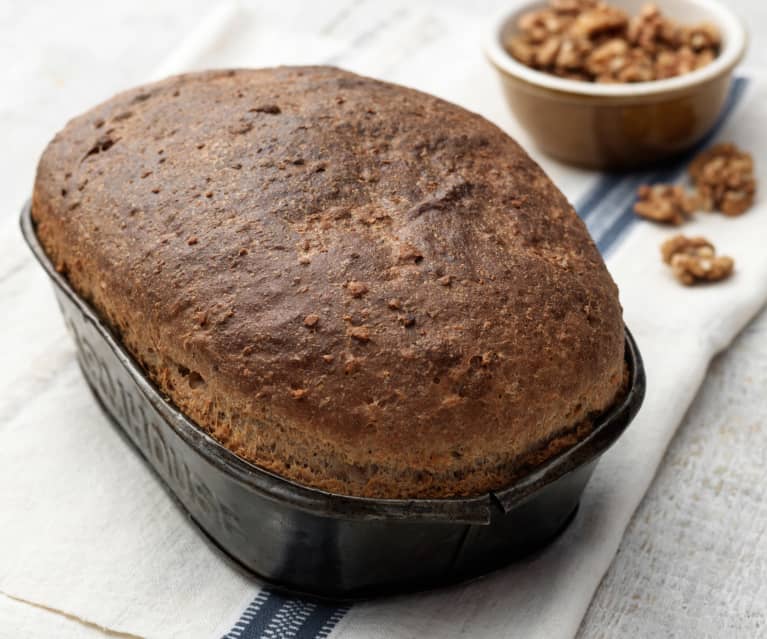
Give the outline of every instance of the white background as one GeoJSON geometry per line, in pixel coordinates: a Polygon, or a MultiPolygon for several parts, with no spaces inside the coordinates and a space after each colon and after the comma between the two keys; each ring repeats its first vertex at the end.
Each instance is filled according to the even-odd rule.
{"type": "MultiPolygon", "coordinates": [[[[704,384],[670,448],[656,480],[629,527],[618,554],[595,597],[581,628],[580,637],[767,636],[767,506],[764,498],[767,485],[767,311],[756,318],[727,352],[715,360],[704,384]]],[[[46,143],[67,119],[118,90],[145,81],[160,62],[210,10],[213,3],[196,0],[109,2],[86,1],[74,2],[4,0],[0,2],[0,141],[3,147],[0,156],[1,232],[15,234],[18,208],[30,192],[36,159],[46,143]]],[[[754,67],[767,67],[767,48],[761,46],[760,36],[767,33],[767,3],[757,0],[728,1],[747,22],[753,40],[746,63],[754,67]]],[[[474,2],[479,13],[485,9],[482,2],[474,2]]]]}

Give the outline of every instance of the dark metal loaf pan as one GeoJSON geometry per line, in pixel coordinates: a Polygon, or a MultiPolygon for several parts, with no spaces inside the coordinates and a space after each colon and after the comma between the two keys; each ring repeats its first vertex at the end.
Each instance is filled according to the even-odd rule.
{"type": "Polygon", "coordinates": [[[631,384],[623,401],[598,418],[590,435],[510,487],[472,498],[395,500],[370,499],[341,496],[302,486],[267,472],[235,456],[188,419],[152,383],[103,322],[56,271],[38,243],[28,204],[21,213],[22,234],[52,281],[64,318],[77,346],[79,363],[90,386],[107,415],[121,428],[194,521],[219,548],[265,582],[296,592],[335,599],[357,598],[428,588],[481,575],[544,546],[556,537],[572,519],[585,486],[599,457],[622,433],[639,409],[646,388],[642,361],[630,333],[626,330],[626,356],[631,384]]]}

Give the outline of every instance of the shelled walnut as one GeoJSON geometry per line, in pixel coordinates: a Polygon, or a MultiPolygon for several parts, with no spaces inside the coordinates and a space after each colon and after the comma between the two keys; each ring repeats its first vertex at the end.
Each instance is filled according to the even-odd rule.
{"type": "Polygon", "coordinates": [[[690,164],[688,171],[699,195],[701,207],[706,210],[718,210],[729,216],[738,216],[752,206],[756,189],[752,156],[731,143],[720,143],[700,153],[690,164]]]}
{"type": "Polygon", "coordinates": [[[688,194],[683,187],[677,185],[657,184],[652,186],[644,185],[640,186],[637,193],[638,199],[634,206],[634,211],[637,215],[653,221],[677,225],[682,224],[693,212],[697,205],[696,198],[688,194]]]}
{"type": "Polygon", "coordinates": [[[654,4],[644,4],[638,15],[630,18],[625,12],[600,0],[550,0],[546,7],[524,13],[517,21],[518,32],[509,36],[504,44],[509,54],[527,66],[563,77],[586,81],[609,83],[644,82],[677,76],[704,66],[716,58],[721,46],[721,37],[717,28],[709,24],[682,26],[664,16],[654,4]]]}
{"type": "Polygon", "coordinates": [[[734,267],[734,260],[727,256],[717,256],[713,244],[703,237],[687,237],[683,235],[676,235],[661,244],[661,252],[663,261],[671,266],[674,276],[682,283],[688,286],[701,282],[712,282],[725,279],[732,274],[734,267]]]}
{"type": "Polygon", "coordinates": [[[698,208],[710,211],[718,210],[729,216],[738,216],[753,205],[756,189],[756,183],[752,156],[731,143],[720,143],[698,154],[687,168],[695,189],[693,193],[689,192],[682,186],[665,184],[639,186],[634,210],[637,215],[654,221],[679,225],[698,208]]]}

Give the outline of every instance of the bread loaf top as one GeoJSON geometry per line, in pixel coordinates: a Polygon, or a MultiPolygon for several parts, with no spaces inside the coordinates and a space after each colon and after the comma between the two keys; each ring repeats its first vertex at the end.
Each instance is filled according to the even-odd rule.
{"type": "Polygon", "coordinates": [[[231,450],[257,464],[303,484],[358,496],[411,497],[474,494],[509,483],[523,465],[572,443],[573,430],[613,402],[623,376],[623,325],[617,290],[584,225],[560,191],[514,140],[483,118],[430,95],[327,67],[286,68],[206,72],[179,76],[120,94],[70,122],[50,143],[40,161],[33,198],[33,215],[42,244],[79,293],[91,302],[170,399],[231,450]]]}

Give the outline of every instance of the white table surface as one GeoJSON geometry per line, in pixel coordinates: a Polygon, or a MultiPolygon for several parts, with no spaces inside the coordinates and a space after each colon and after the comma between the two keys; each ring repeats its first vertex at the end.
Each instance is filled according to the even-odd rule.
{"type": "MultiPolygon", "coordinates": [[[[704,384],[671,445],[655,481],[631,523],[616,558],[598,590],[580,630],[579,637],[767,637],[767,333],[767,310],[756,317],[729,350],[714,361],[704,384]]],[[[0,0],[0,68],[4,69],[0,97],[0,193],[2,197],[0,224],[3,233],[16,233],[17,212],[30,191],[37,157],[54,132],[71,116],[121,89],[144,81],[161,61],[212,7],[203,0],[137,0],[105,3],[89,0],[74,2],[0,0]]],[[[746,64],[764,69],[767,65],[767,47],[761,46],[760,34],[767,34],[767,3],[760,0],[728,0],[748,24],[752,41],[746,64]]],[[[19,615],[50,614],[43,611],[18,605],[19,615]]]]}

